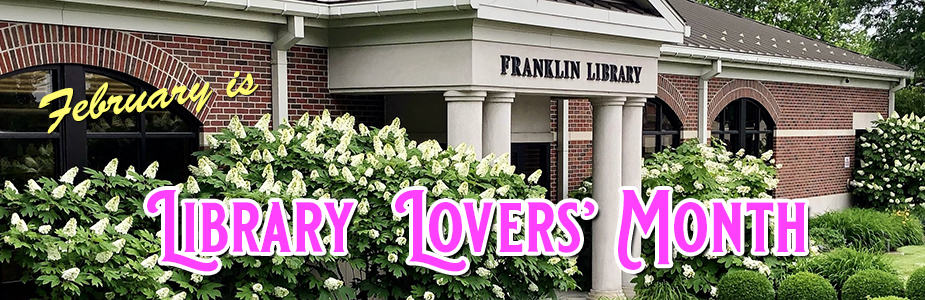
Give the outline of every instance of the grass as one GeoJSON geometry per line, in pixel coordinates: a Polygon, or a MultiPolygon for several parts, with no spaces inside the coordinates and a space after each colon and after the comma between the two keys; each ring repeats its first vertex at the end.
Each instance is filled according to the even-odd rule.
{"type": "Polygon", "coordinates": [[[898,252],[889,253],[888,255],[893,258],[893,265],[900,277],[904,281],[916,270],[925,266],[925,246],[906,246],[898,249],[898,252]]]}

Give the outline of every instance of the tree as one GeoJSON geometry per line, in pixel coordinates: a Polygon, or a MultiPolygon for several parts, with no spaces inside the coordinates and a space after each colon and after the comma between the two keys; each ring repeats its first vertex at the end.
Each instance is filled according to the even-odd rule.
{"type": "Polygon", "coordinates": [[[864,28],[853,26],[863,7],[857,7],[853,1],[866,1],[864,0],[804,0],[800,1],[784,0],[695,0],[708,5],[732,13],[816,39],[863,54],[869,53],[870,49],[869,41],[864,28]]]}

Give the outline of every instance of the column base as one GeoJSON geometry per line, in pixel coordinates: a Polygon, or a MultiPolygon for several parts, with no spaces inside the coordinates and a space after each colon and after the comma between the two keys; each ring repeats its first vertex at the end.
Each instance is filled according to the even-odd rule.
{"type": "Polygon", "coordinates": [[[624,300],[628,299],[622,290],[614,291],[605,291],[591,290],[588,296],[588,300],[624,300]]]}

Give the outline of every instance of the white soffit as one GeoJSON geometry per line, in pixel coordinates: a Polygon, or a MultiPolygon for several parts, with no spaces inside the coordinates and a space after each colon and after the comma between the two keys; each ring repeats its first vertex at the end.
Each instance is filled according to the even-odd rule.
{"type": "Polygon", "coordinates": [[[678,43],[683,42],[685,29],[682,20],[661,0],[642,1],[657,10],[663,17],[636,14],[544,0],[527,1],[523,0],[499,0],[477,3],[473,0],[473,6],[476,10],[478,18],[497,21],[585,32],[672,43],[678,43]]]}

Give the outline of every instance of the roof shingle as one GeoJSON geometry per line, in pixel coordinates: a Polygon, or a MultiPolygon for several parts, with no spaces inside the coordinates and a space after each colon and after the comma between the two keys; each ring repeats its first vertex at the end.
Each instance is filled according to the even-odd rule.
{"type": "Polygon", "coordinates": [[[691,35],[684,40],[684,46],[788,58],[870,67],[898,70],[904,69],[898,66],[828,44],[822,41],[814,39],[717,9],[687,0],[667,0],[691,28],[691,35]]]}

